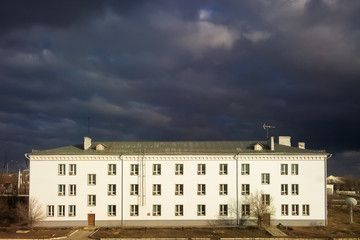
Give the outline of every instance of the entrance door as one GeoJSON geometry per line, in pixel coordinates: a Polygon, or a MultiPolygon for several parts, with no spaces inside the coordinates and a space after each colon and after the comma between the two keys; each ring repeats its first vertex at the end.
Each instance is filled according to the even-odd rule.
{"type": "Polygon", "coordinates": [[[268,213],[264,213],[263,216],[263,224],[266,225],[270,225],[270,214],[268,213]]]}
{"type": "Polygon", "coordinates": [[[88,226],[95,226],[95,214],[88,214],[88,226]]]}

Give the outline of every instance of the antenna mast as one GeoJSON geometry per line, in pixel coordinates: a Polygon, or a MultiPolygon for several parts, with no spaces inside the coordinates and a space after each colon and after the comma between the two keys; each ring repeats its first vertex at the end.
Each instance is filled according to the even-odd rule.
{"type": "Polygon", "coordinates": [[[269,137],[269,133],[268,135],[269,131],[269,128],[275,128],[275,126],[266,125],[264,122],[263,127],[263,129],[266,130],[267,136],[267,140],[269,137]]]}

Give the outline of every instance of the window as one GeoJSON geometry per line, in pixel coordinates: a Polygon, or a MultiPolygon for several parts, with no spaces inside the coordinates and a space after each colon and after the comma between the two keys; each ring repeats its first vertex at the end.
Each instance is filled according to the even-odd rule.
{"type": "Polygon", "coordinates": [[[281,195],[288,195],[288,185],[286,184],[281,184],[281,195]]]}
{"type": "Polygon", "coordinates": [[[184,189],[183,184],[175,184],[175,195],[183,195],[183,193],[184,189]]]}
{"type": "Polygon", "coordinates": [[[244,195],[249,195],[250,193],[250,185],[248,184],[242,184],[242,189],[241,194],[244,195]]]}
{"type": "Polygon", "coordinates": [[[206,173],[206,165],[204,164],[198,164],[197,174],[200,175],[205,175],[206,173]]]}
{"type": "Polygon", "coordinates": [[[228,164],[220,164],[219,166],[220,170],[219,168],[219,174],[222,175],[227,175],[228,173],[228,164]]]}
{"type": "Polygon", "coordinates": [[[111,196],[115,196],[116,194],[116,184],[109,184],[108,187],[108,195],[111,196]]]}
{"type": "Polygon", "coordinates": [[[137,205],[130,205],[130,216],[138,216],[139,212],[138,213],[139,206],[137,205]]]}
{"type": "Polygon", "coordinates": [[[88,206],[96,206],[96,195],[88,195],[88,206]]]}
{"type": "Polygon", "coordinates": [[[175,205],[175,216],[183,216],[183,205],[175,205]]]}
{"type": "Polygon", "coordinates": [[[298,216],[299,214],[299,205],[295,204],[293,205],[292,206],[292,215],[294,216],[298,216]]]}
{"type": "Polygon", "coordinates": [[[137,164],[131,164],[130,167],[130,175],[138,175],[139,173],[139,165],[137,164]]]}
{"type": "Polygon", "coordinates": [[[305,204],[307,205],[303,205],[302,207],[302,211],[304,216],[309,216],[310,214],[310,209],[309,205],[305,204]]]}
{"type": "Polygon", "coordinates": [[[197,193],[197,195],[206,195],[206,185],[204,184],[198,184],[197,193]]]}
{"type": "Polygon", "coordinates": [[[262,194],[262,204],[265,205],[270,205],[270,195],[268,194],[262,194]]]}
{"type": "Polygon", "coordinates": [[[49,205],[45,208],[47,209],[46,212],[46,216],[49,217],[54,217],[54,205],[49,205]]]}
{"type": "Polygon", "coordinates": [[[65,169],[65,164],[59,164],[58,167],[58,175],[65,175],[65,173],[66,167],[65,169]]]}
{"type": "Polygon", "coordinates": [[[65,185],[63,184],[59,184],[58,187],[58,196],[65,196],[65,185]]]}
{"type": "Polygon", "coordinates": [[[227,195],[228,193],[228,185],[226,184],[220,184],[219,187],[219,195],[227,195]]]}
{"type": "Polygon", "coordinates": [[[153,164],[153,175],[161,175],[161,164],[153,164]]]}
{"type": "Polygon", "coordinates": [[[281,206],[281,215],[286,216],[288,216],[288,205],[284,204],[282,205],[281,206]]]}
{"type": "Polygon", "coordinates": [[[65,215],[65,205],[59,205],[58,208],[58,216],[60,217],[64,217],[65,215]]]}
{"type": "Polygon", "coordinates": [[[270,184],[270,174],[268,173],[262,173],[261,178],[261,180],[262,184],[270,184]]]}
{"type": "Polygon", "coordinates": [[[291,174],[294,175],[298,175],[298,164],[291,164],[291,174]]]}
{"type": "Polygon", "coordinates": [[[227,216],[228,214],[228,205],[224,204],[220,204],[222,205],[219,205],[219,216],[227,216]]]}
{"type": "Polygon", "coordinates": [[[281,164],[281,175],[288,175],[288,164],[281,164]]]}
{"type": "Polygon", "coordinates": [[[74,205],[69,205],[69,214],[68,212],[69,216],[70,217],[75,217],[76,215],[76,206],[74,205]]]}
{"type": "Polygon", "coordinates": [[[153,184],[153,195],[161,195],[161,185],[159,184],[153,184]]]}
{"type": "Polygon", "coordinates": [[[248,204],[245,204],[241,205],[241,214],[243,217],[246,216],[250,216],[250,205],[248,204]]]}
{"type": "Polygon", "coordinates": [[[76,164],[70,164],[69,167],[69,175],[76,175],[76,164]]]}
{"type": "Polygon", "coordinates": [[[116,216],[116,205],[108,205],[108,216],[116,216]]]}
{"type": "Polygon", "coordinates": [[[161,205],[153,205],[153,216],[161,216],[161,205]]]}
{"type": "Polygon", "coordinates": [[[108,164],[108,175],[116,175],[116,164],[108,164]]]}
{"type": "Polygon", "coordinates": [[[74,184],[70,184],[69,187],[69,196],[76,196],[76,185],[74,184]]]}
{"type": "Polygon", "coordinates": [[[138,195],[138,184],[131,184],[130,187],[130,195],[138,195]]]}
{"type": "Polygon", "coordinates": [[[249,175],[250,173],[250,165],[248,164],[242,164],[241,167],[241,175],[249,175]]]}
{"type": "Polygon", "coordinates": [[[184,173],[183,168],[183,164],[175,164],[175,175],[183,175],[184,173]]]}
{"type": "Polygon", "coordinates": [[[88,174],[88,185],[96,185],[96,174],[88,174]]]}
{"type": "Polygon", "coordinates": [[[204,205],[197,205],[197,216],[206,216],[206,206],[204,205]]]}
{"type": "Polygon", "coordinates": [[[297,184],[292,184],[292,195],[299,195],[299,185],[297,184]]]}

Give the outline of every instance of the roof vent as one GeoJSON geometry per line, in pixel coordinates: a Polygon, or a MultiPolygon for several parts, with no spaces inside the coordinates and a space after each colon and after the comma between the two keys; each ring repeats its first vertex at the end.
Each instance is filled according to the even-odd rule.
{"type": "Polygon", "coordinates": [[[84,137],[84,150],[87,150],[91,147],[92,141],[93,140],[89,137],[84,137]]]}
{"type": "Polygon", "coordinates": [[[298,148],[301,149],[305,149],[305,142],[298,142],[298,148]]]}
{"type": "Polygon", "coordinates": [[[257,151],[262,151],[263,149],[263,145],[260,143],[256,143],[254,146],[254,150],[257,151]]]}
{"type": "Polygon", "coordinates": [[[289,136],[279,136],[279,144],[282,145],[291,147],[291,137],[289,136]]]}
{"type": "Polygon", "coordinates": [[[96,147],[96,151],[103,151],[104,150],[106,146],[103,144],[98,144],[96,147]]]}

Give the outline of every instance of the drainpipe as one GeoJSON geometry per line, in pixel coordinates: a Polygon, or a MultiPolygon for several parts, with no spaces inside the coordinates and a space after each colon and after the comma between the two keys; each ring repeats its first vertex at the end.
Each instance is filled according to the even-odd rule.
{"type": "Polygon", "coordinates": [[[239,204],[238,187],[238,157],[239,153],[238,153],[234,156],[234,160],[236,161],[236,222],[237,226],[240,225],[239,220],[239,204]]]}
{"type": "Polygon", "coordinates": [[[325,184],[325,205],[324,203],[325,207],[325,225],[328,225],[328,219],[327,202],[327,180],[326,182],[327,174],[327,160],[331,158],[332,156],[332,154],[328,154],[325,159],[324,162],[324,172],[325,182],[324,180],[325,184]]]}
{"type": "Polygon", "coordinates": [[[124,178],[123,163],[122,155],[119,155],[119,158],[121,162],[121,225],[124,226],[124,216],[123,218],[124,212],[123,214],[124,204],[123,197],[124,181],[123,183],[124,178]]]}

